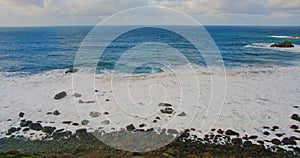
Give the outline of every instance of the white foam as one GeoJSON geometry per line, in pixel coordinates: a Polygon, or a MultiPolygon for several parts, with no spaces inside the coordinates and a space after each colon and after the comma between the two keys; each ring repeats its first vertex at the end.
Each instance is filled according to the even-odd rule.
{"type": "Polygon", "coordinates": [[[276,38],[289,38],[296,39],[300,38],[299,36],[271,36],[269,37],[276,38]]]}
{"type": "Polygon", "coordinates": [[[250,48],[265,49],[273,50],[278,51],[295,52],[300,53],[300,45],[294,45],[294,47],[288,48],[271,47],[270,46],[275,43],[253,43],[245,46],[243,47],[247,48],[250,48]]]}
{"type": "MultiPolygon", "coordinates": [[[[285,137],[297,135],[289,128],[291,124],[297,124],[289,117],[295,113],[300,113],[293,106],[300,104],[300,67],[290,67],[288,68],[278,68],[254,70],[248,70],[244,69],[236,70],[227,70],[227,87],[224,107],[220,116],[217,112],[211,112],[207,113],[207,108],[221,107],[223,106],[215,105],[208,106],[211,92],[211,77],[209,71],[203,71],[203,69],[197,69],[196,73],[185,71],[183,77],[188,78],[193,78],[195,74],[199,80],[198,85],[193,83],[185,82],[180,85],[177,76],[169,72],[147,75],[139,75],[131,76],[123,74],[114,76],[114,91],[111,92],[111,74],[102,74],[96,75],[95,87],[98,91],[96,94],[92,91],[75,91],[82,94],[82,98],[75,98],[72,94],[72,74],[65,74],[63,70],[57,70],[39,74],[22,77],[13,76],[8,77],[1,74],[0,87],[1,91],[0,96],[1,108],[0,115],[1,137],[4,137],[8,128],[12,126],[18,126],[19,121],[18,114],[21,111],[25,112],[25,118],[35,121],[41,120],[44,125],[48,125],[73,131],[79,128],[87,127],[90,130],[100,127],[109,131],[112,128],[124,127],[132,122],[136,127],[141,123],[145,123],[149,129],[151,127],[158,128],[168,126],[181,130],[186,127],[186,123],[193,121],[190,127],[196,128],[204,134],[212,128],[233,129],[237,131],[242,135],[247,134],[253,134],[257,135],[262,139],[268,139],[276,136],[271,135],[266,138],[263,134],[262,126],[269,126],[278,125],[280,128],[278,132],[286,133],[285,137]],[[118,89],[121,89],[130,82],[131,95],[132,99],[139,105],[145,105],[145,108],[140,108],[124,107],[133,115],[137,115],[150,105],[155,105],[154,108],[154,116],[149,109],[150,117],[132,117],[132,119],[124,119],[123,114],[124,111],[117,106],[116,99],[123,105],[132,105],[132,100],[117,93],[118,89]],[[175,115],[166,115],[159,112],[160,107],[156,106],[158,102],[171,102],[175,111],[175,115]],[[188,99],[184,102],[188,105],[178,106],[182,99],[176,97],[177,93],[181,91],[182,87],[196,87],[200,86],[200,95],[195,97],[198,93],[193,88],[182,95],[188,99]],[[69,120],[80,123],[84,119],[90,120],[89,126],[75,126],[62,124],[62,121],[69,120]],[[54,100],[53,97],[56,93],[65,90],[68,96],[60,100],[54,100]],[[218,121],[215,125],[207,126],[201,126],[205,121],[209,122],[209,118],[219,117],[218,121]],[[94,118],[89,117],[89,111],[98,111],[102,113],[100,117],[94,118]],[[86,101],[93,100],[99,101],[97,103],[77,105],[79,99],[86,101]],[[61,114],[57,116],[51,115],[45,115],[48,111],[60,110],[61,114]],[[98,123],[107,119],[112,120],[110,124],[106,126],[98,123]],[[157,115],[161,118],[157,124],[151,123],[157,115]],[[187,114],[183,117],[175,116],[183,111],[187,114]],[[110,115],[104,116],[103,111],[108,111],[110,115]],[[167,124],[173,119],[176,119],[176,123],[167,124]],[[199,110],[194,118],[195,109],[199,110]],[[164,98],[166,91],[167,92],[166,101],[164,98]],[[200,107],[196,104],[200,101],[200,107]],[[12,121],[7,121],[7,119],[12,119],[12,121]],[[172,91],[168,91],[169,87],[172,91]]],[[[81,80],[79,80],[79,86],[86,86],[85,79],[89,78],[89,75],[83,75],[81,80]]]]}
{"type": "Polygon", "coordinates": [[[276,38],[291,38],[288,36],[271,36],[269,37],[276,38]]]}

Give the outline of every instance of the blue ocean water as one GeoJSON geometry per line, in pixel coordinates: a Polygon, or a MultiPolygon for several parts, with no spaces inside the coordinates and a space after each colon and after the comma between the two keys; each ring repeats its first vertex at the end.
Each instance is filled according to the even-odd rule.
{"type": "MultiPolygon", "coordinates": [[[[70,26],[66,27],[4,27],[0,28],[0,72],[21,72],[33,74],[50,70],[60,69],[64,69],[72,66],[77,52],[82,41],[93,27],[91,26],[70,26]]],[[[250,26],[205,26],[205,27],[214,40],[220,51],[226,68],[260,67],[277,67],[300,66],[300,39],[291,39],[284,36],[300,35],[300,27],[250,26]],[[284,41],[285,40],[292,41],[296,47],[288,49],[271,49],[267,45],[284,41]]],[[[202,57],[195,54],[195,48],[187,41],[182,39],[178,36],[169,34],[170,32],[152,28],[147,28],[126,34],[115,40],[113,44],[109,46],[98,64],[98,70],[112,69],[121,52],[128,50],[134,45],[140,44],[144,42],[159,41],[166,43],[184,53],[185,53],[192,63],[201,66],[205,66],[206,64],[202,57]]],[[[137,68],[137,73],[148,73],[151,65],[137,68]]],[[[181,29],[191,33],[197,30],[191,26],[177,26],[181,29]]],[[[122,26],[108,26],[107,29],[117,29],[122,26]]],[[[93,48],[91,48],[90,52],[94,52],[93,48]]],[[[162,58],[165,56],[159,56],[156,58],[162,58]]],[[[149,47],[148,51],[154,48],[149,47]]],[[[166,52],[166,56],[171,52],[166,52]]]]}

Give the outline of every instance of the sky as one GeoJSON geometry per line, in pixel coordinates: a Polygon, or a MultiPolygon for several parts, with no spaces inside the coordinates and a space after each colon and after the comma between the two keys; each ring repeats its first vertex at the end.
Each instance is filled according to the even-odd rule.
{"type": "MultiPolygon", "coordinates": [[[[185,13],[191,16],[204,25],[262,25],[266,26],[271,25],[278,25],[282,26],[286,25],[291,26],[300,26],[300,0],[0,0],[0,26],[46,26],[85,25],[93,25],[97,24],[106,18],[121,11],[136,7],[149,6],[168,7],[185,13]]],[[[145,19],[144,15],[126,15],[139,20],[145,19]]],[[[146,16],[150,17],[154,13],[148,12],[146,16]]],[[[176,22],[180,24],[180,19],[176,22]]]]}

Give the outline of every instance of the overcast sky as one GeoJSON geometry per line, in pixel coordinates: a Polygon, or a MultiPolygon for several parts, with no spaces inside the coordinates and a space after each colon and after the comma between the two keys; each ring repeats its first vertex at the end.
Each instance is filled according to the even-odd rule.
{"type": "MultiPolygon", "coordinates": [[[[33,26],[66,25],[95,25],[105,18],[122,10],[143,6],[160,6],[167,7],[182,11],[190,15],[196,19],[202,24],[207,25],[293,25],[300,26],[300,0],[180,0],[98,0],[0,0],[0,26],[33,26]]],[[[138,16],[134,18],[143,18],[138,16]]]]}

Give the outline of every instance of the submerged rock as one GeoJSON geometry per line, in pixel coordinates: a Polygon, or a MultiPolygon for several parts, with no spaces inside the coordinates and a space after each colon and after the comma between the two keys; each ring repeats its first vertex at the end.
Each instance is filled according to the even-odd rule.
{"type": "Polygon", "coordinates": [[[284,41],[284,42],[272,44],[270,47],[277,47],[288,48],[293,47],[295,46],[291,43],[293,42],[288,41],[284,41]]]}
{"type": "Polygon", "coordinates": [[[57,93],[54,97],[55,100],[58,100],[63,98],[68,94],[64,91],[57,93]]]}
{"type": "Polygon", "coordinates": [[[107,125],[111,122],[109,120],[105,120],[100,123],[106,125],[107,125]]]}
{"type": "Polygon", "coordinates": [[[92,111],[91,110],[90,115],[92,118],[98,117],[102,114],[100,112],[92,111]]]}

